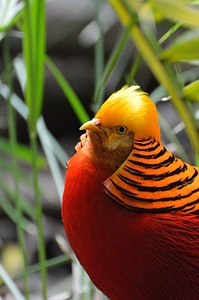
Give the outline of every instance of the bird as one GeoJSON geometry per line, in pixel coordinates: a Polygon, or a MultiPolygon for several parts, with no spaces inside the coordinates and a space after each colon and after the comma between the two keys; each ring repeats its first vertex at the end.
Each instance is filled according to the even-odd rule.
{"type": "Polygon", "coordinates": [[[75,148],[75,153],[68,161],[63,193],[62,208],[62,219],[66,236],[77,258],[97,288],[103,292],[110,300],[193,300],[199,298],[199,168],[183,161],[165,148],[162,141],[156,106],[147,93],[143,91],[136,85],[130,86],[126,85],[116,91],[105,101],[92,119],[81,126],[79,130],[85,130],[75,148]]]}

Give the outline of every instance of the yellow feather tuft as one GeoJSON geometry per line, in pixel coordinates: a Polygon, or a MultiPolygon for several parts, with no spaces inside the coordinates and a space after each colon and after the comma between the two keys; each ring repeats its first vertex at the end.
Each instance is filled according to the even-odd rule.
{"type": "Polygon", "coordinates": [[[112,94],[101,107],[97,113],[95,117],[100,119],[101,123],[104,127],[125,126],[129,129],[128,130],[133,132],[135,138],[145,138],[152,137],[159,141],[160,139],[160,129],[158,123],[158,115],[155,104],[153,102],[149,97],[148,94],[142,91],[138,91],[139,86],[125,86],[118,91],[112,94]]]}

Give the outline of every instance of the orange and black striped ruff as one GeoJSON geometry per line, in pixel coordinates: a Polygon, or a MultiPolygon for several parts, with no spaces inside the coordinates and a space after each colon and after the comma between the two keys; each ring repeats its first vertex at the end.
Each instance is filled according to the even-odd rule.
{"type": "Polygon", "coordinates": [[[162,144],[151,138],[135,140],[134,149],[126,160],[115,173],[104,182],[106,192],[111,198],[125,206],[136,211],[155,212],[170,212],[174,211],[195,212],[199,210],[199,179],[196,180],[199,172],[197,168],[182,161],[164,147],[162,144]]]}

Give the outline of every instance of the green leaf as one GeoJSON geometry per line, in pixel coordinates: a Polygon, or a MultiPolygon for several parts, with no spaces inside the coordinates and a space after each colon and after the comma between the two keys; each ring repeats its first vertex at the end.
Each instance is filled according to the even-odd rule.
{"type": "MultiPolygon", "coordinates": [[[[15,223],[19,222],[18,221],[17,218],[16,207],[15,207],[9,202],[7,198],[2,195],[0,195],[1,199],[1,204],[0,206],[2,211],[15,223]]],[[[29,219],[23,216],[21,219],[20,224],[24,231],[29,232],[31,227],[31,231],[33,229],[34,225],[31,221],[27,220],[29,219]]]]}
{"type": "Polygon", "coordinates": [[[6,271],[0,262],[0,278],[2,278],[2,279],[8,288],[15,298],[17,300],[25,300],[25,298],[21,293],[17,286],[10,276],[6,271]]]}
{"type": "Polygon", "coordinates": [[[191,7],[190,1],[188,2],[180,0],[150,0],[152,1],[148,1],[148,2],[154,10],[155,11],[161,12],[164,16],[166,18],[174,21],[175,22],[182,22],[183,26],[194,27],[192,28],[197,27],[199,26],[199,14],[198,10],[195,9],[193,5],[191,7]]]}
{"type": "Polygon", "coordinates": [[[0,31],[5,31],[12,27],[15,23],[18,18],[20,17],[20,13],[21,13],[24,6],[24,4],[21,0],[20,2],[17,0],[0,0],[0,31]]]}
{"type": "Polygon", "coordinates": [[[182,24],[181,23],[177,23],[175,24],[165,33],[163,35],[159,40],[160,45],[161,44],[167,40],[169,38],[180,28],[182,24]]]}
{"type": "Polygon", "coordinates": [[[81,102],[75,93],[72,89],[67,81],[56,66],[51,59],[47,56],[46,55],[45,61],[47,66],[54,76],[63,92],[67,98],[77,117],[81,123],[83,123],[89,120],[90,118],[83,106],[81,102]]]}
{"type": "Polygon", "coordinates": [[[168,61],[173,62],[177,62],[183,60],[191,60],[191,61],[199,59],[199,39],[198,34],[199,36],[199,31],[197,30],[192,30],[194,31],[189,31],[184,34],[173,43],[172,44],[168,49],[162,51],[162,59],[168,61]]]}
{"type": "MultiPolygon", "coordinates": [[[[14,206],[16,205],[16,194],[14,190],[10,188],[10,185],[1,175],[0,179],[0,183],[1,191],[5,193],[4,194],[8,196],[11,201],[12,201],[14,206]]],[[[20,200],[19,198],[21,204],[20,204],[23,211],[26,215],[32,218],[36,217],[35,216],[35,211],[34,206],[27,201],[27,200],[20,196],[20,200]]],[[[15,210],[15,216],[12,217],[16,217],[16,208],[15,210]]],[[[30,182],[26,182],[27,186],[29,183],[30,182]]],[[[23,182],[24,184],[25,180],[24,180],[20,182],[23,182]]],[[[3,204],[3,200],[1,204],[2,206],[3,204]]],[[[7,202],[5,205],[9,205],[7,202]]],[[[12,213],[13,215],[13,212],[12,213]]]]}
{"type": "Polygon", "coordinates": [[[131,26],[131,24],[129,27],[124,30],[124,32],[119,40],[115,46],[106,64],[103,72],[101,75],[101,77],[96,87],[94,97],[94,103],[97,103],[98,107],[96,108],[99,109],[99,107],[102,103],[102,97],[103,91],[107,82],[110,77],[113,70],[115,68],[119,61],[122,56],[122,51],[123,53],[129,37],[129,33],[131,26]]]}
{"type": "MultiPolygon", "coordinates": [[[[23,162],[29,164],[31,164],[32,155],[29,147],[26,146],[22,144],[18,143],[15,148],[15,153],[17,158],[23,162]]],[[[0,139],[0,149],[1,151],[6,153],[7,154],[12,154],[12,151],[10,143],[8,140],[2,137],[0,139]]],[[[46,160],[40,154],[37,158],[37,160],[38,168],[42,168],[46,167],[46,160]]]]}
{"type": "Polygon", "coordinates": [[[184,98],[188,100],[194,102],[198,102],[199,104],[199,80],[197,80],[189,84],[185,87],[183,89],[184,98]]]}
{"type": "Polygon", "coordinates": [[[25,0],[24,17],[24,28],[23,51],[25,60],[25,64],[27,73],[27,77],[25,99],[27,105],[29,109],[29,115],[28,119],[29,125],[29,130],[30,136],[36,135],[36,124],[41,112],[43,100],[44,71],[44,64],[45,42],[45,0],[35,0],[31,1],[25,0]]]}

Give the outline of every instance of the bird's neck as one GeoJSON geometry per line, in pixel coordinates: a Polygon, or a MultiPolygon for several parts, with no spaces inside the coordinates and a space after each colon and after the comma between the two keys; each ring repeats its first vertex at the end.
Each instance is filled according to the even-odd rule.
{"type": "Polygon", "coordinates": [[[126,160],[115,173],[104,182],[107,194],[115,200],[128,207],[135,210],[155,212],[162,212],[182,210],[190,211],[199,209],[199,182],[198,169],[185,163],[175,156],[162,145],[162,143],[150,138],[151,139],[145,139],[135,140],[134,149],[126,160]]]}

